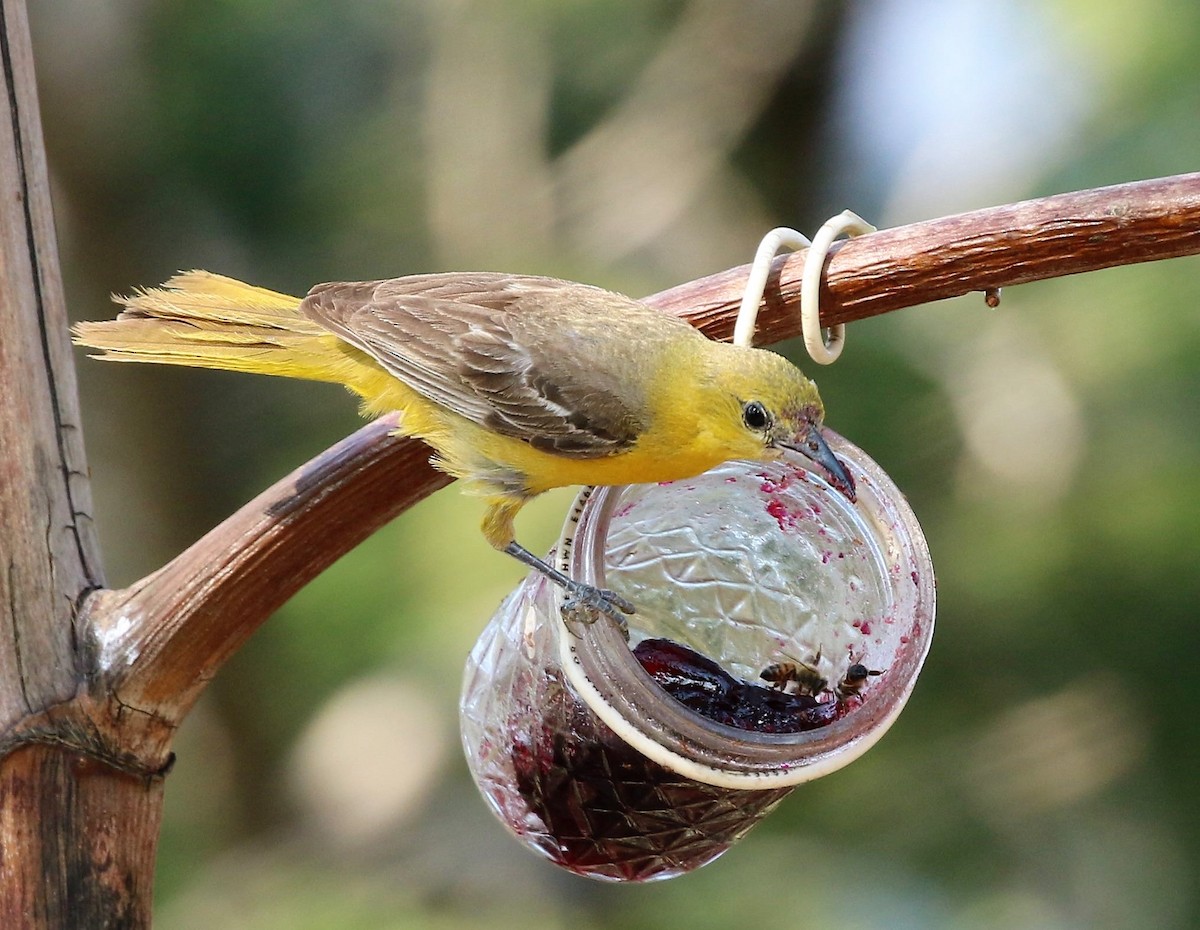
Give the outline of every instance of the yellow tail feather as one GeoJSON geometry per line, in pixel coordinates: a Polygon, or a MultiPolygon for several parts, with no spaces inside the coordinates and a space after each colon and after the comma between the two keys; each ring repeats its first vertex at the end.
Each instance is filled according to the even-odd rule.
{"type": "Polygon", "coordinates": [[[76,323],[73,332],[76,343],[101,350],[99,357],[115,361],[160,363],[258,373],[343,383],[354,388],[353,370],[366,362],[347,353],[350,348],[299,312],[300,299],[203,271],[178,273],[161,287],[140,290],[129,296],[113,296],[125,308],[114,321],[76,323]]]}

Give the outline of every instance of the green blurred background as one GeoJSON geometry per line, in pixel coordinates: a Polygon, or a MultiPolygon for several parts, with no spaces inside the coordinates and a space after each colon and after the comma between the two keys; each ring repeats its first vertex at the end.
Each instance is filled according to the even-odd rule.
{"type": "MultiPolygon", "coordinates": [[[[449,490],[420,505],[335,565],[274,617],[216,679],[180,734],[161,847],[156,911],[162,928],[722,928],[731,926],[957,928],[1188,928],[1200,925],[1200,793],[1196,771],[1200,580],[1200,259],[1184,259],[1013,288],[994,312],[977,295],[852,325],[844,360],[817,375],[835,428],[868,450],[907,492],[924,525],[939,573],[939,632],[911,705],[887,739],[851,768],[798,790],[736,849],[696,874],[651,887],[607,887],[560,873],[511,842],[470,784],[457,744],[456,701],[463,656],[520,569],[489,551],[476,530],[480,506],[449,490]]],[[[1164,1],[870,0],[847,5],[778,0],[549,0],[392,2],[97,0],[35,4],[31,14],[69,304],[79,319],[111,316],[107,295],[199,266],[300,295],[313,283],[449,269],[500,269],[565,276],[640,295],[749,260],[760,234],[781,222],[809,229],[848,205],[882,227],[1060,191],[1196,170],[1200,142],[1200,5],[1164,1]]],[[[358,426],[353,399],[331,387],[204,372],[81,363],[82,404],[109,581],[121,586],[154,569],[259,490],[358,426]]],[[[551,544],[566,498],[560,494],[531,508],[519,531],[535,549],[551,544]]]]}

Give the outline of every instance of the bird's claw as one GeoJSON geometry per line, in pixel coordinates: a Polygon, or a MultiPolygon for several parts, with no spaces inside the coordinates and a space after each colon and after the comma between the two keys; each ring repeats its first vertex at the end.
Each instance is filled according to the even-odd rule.
{"type": "Polygon", "coordinates": [[[628,640],[628,625],[625,615],[634,614],[636,609],[629,601],[612,591],[581,583],[574,583],[569,589],[560,609],[561,615],[569,630],[574,633],[574,624],[589,625],[597,621],[602,613],[606,615],[616,623],[624,636],[628,640]]]}

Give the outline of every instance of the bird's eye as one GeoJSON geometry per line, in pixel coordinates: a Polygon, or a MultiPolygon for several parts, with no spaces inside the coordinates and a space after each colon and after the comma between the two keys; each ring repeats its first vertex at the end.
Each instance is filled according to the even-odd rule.
{"type": "Polygon", "coordinates": [[[770,417],[765,407],[759,401],[749,401],[743,407],[743,421],[748,428],[757,431],[766,429],[770,424],[770,417]]]}

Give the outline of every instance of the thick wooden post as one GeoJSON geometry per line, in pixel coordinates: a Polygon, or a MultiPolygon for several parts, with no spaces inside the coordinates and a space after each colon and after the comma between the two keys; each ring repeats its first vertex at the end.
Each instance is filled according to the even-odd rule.
{"type": "Polygon", "coordinates": [[[0,1],[0,60],[8,119],[0,119],[0,927],[9,928],[133,928],[149,926],[153,866],[162,802],[161,778],[125,770],[105,760],[109,722],[89,719],[88,660],[73,623],[84,594],[102,584],[79,419],[75,381],[56,248],[26,12],[20,0],[0,1]]]}

